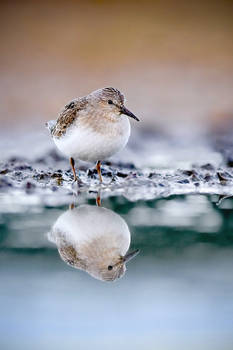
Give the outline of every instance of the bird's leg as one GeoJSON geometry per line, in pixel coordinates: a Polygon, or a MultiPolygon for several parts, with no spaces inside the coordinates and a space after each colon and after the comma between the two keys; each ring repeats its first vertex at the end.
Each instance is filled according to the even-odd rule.
{"type": "Polygon", "coordinates": [[[99,191],[97,194],[96,201],[96,205],[100,207],[101,205],[101,195],[99,191]]]}
{"type": "Polygon", "coordinates": [[[76,175],[75,166],[75,162],[73,158],[71,156],[70,161],[70,162],[72,169],[74,177],[74,181],[77,181],[78,179],[76,175]]]}
{"type": "Polygon", "coordinates": [[[101,184],[102,182],[101,167],[101,163],[99,160],[96,165],[97,172],[99,176],[100,182],[101,184]]]}
{"type": "Polygon", "coordinates": [[[72,210],[75,208],[75,204],[73,203],[72,202],[69,206],[69,209],[72,210]]]}

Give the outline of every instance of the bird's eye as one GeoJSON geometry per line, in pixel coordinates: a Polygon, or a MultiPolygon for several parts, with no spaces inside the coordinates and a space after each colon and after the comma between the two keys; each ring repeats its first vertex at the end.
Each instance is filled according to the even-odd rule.
{"type": "Polygon", "coordinates": [[[109,271],[113,269],[113,266],[109,265],[108,268],[109,271]]]}
{"type": "Polygon", "coordinates": [[[113,104],[113,101],[112,100],[108,100],[108,104],[113,104]]]}
{"type": "Polygon", "coordinates": [[[71,265],[74,265],[74,261],[69,259],[68,261],[67,259],[67,263],[71,265]]]}

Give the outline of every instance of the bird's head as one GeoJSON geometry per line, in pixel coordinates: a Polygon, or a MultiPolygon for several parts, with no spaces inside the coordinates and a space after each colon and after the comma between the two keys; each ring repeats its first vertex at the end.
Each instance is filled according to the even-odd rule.
{"type": "Polygon", "coordinates": [[[63,261],[64,261],[69,265],[75,268],[83,270],[90,274],[94,278],[104,281],[114,281],[120,278],[125,274],[126,268],[126,263],[133,258],[139,253],[139,249],[135,250],[131,252],[127,252],[124,256],[118,256],[113,250],[109,251],[101,250],[98,255],[95,254],[90,257],[86,257],[85,261],[78,258],[78,253],[76,249],[71,245],[67,245],[62,247],[58,249],[60,255],[63,261]]]}
{"type": "Polygon", "coordinates": [[[131,252],[127,252],[124,256],[117,257],[113,255],[110,259],[106,257],[102,259],[101,264],[97,264],[93,270],[88,272],[92,275],[92,276],[98,279],[105,281],[113,281],[120,278],[125,274],[126,268],[126,263],[133,258],[139,253],[139,249],[138,249],[131,252]]]}
{"type": "Polygon", "coordinates": [[[136,120],[136,122],[140,120],[130,111],[124,106],[125,100],[124,95],[118,90],[114,88],[110,87],[106,87],[95,91],[93,92],[89,95],[89,99],[90,103],[97,104],[101,109],[105,111],[105,113],[109,113],[116,116],[116,117],[120,117],[122,114],[132,118],[136,120]]]}

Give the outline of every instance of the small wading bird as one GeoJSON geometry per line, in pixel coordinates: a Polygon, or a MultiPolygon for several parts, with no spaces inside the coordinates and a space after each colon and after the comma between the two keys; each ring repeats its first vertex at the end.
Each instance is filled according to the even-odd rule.
{"type": "Polygon", "coordinates": [[[96,168],[99,176],[100,182],[102,182],[101,169],[101,161],[113,155],[125,147],[130,135],[130,124],[127,116],[139,121],[137,117],[124,106],[124,96],[117,89],[110,87],[97,90],[84,97],[75,99],[66,105],[60,114],[57,120],[51,120],[46,124],[58,149],[64,154],[69,157],[75,181],[79,181],[75,169],[75,160],[79,160],[93,162],[97,162],[96,168]]]}
{"type": "Polygon", "coordinates": [[[126,263],[138,254],[139,250],[129,252],[130,240],[130,232],[126,223],[119,215],[108,209],[98,206],[82,205],[76,208],[73,206],[59,217],[48,234],[48,239],[57,245],[58,251],[62,260],[72,267],[83,270],[90,274],[94,278],[104,281],[113,281],[123,276],[126,270],[126,263]]]}

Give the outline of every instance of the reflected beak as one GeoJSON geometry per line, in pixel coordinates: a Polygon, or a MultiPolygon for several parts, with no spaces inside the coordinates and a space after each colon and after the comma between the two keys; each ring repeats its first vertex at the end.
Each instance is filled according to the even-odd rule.
{"type": "Polygon", "coordinates": [[[124,114],[138,121],[140,121],[136,116],[125,107],[124,106],[120,108],[121,115],[122,114],[124,114]]]}
{"type": "Polygon", "coordinates": [[[140,250],[138,249],[135,250],[126,254],[123,258],[123,260],[125,263],[129,261],[135,257],[135,256],[139,254],[140,250]]]}

